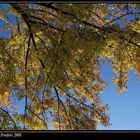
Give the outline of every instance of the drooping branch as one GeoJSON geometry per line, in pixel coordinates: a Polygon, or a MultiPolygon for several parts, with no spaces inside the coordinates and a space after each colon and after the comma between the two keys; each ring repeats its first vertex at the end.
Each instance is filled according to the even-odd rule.
{"type": "Polygon", "coordinates": [[[13,119],[11,115],[10,115],[8,111],[7,111],[2,108],[0,108],[0,110],[2,110],[10,119],[13,123],[16,130],[17,128],[17,127],[16,123],[13,119]]]}
{"type": "Polygon", "coordinates": [[[72,126],[70,121],[69,118],[68,114],[64,105],[59,96],[59,94],[56,87],[54,87],[55,91],[55,92],[57,96],[58,101],[60,102],[63,108],[66,115],[68,121],[71,129],[72,129],[72,126]]]}
{"type": "MultiPolygon", "coordinates": [[[[35,50],[37,54],[38,56],[39,54],[39,53],[37,49],[33,34],[32,27],[30,23],[29,22],[29,18],[27,14],[16,4],[12,5],[11,3],[11,5],[14,9],[20,13],[24,20],[29,30],[31,39],[32,39],[33,45],[35,50]]],[[[39,60],[41,64],[42,68],[45,68],[45,66],[42,60],[39,58],[39,60]]]]}
{"type": "Polygon", "coordinates": [[[28,45],[25,59],[25,101],[24,114],[24,130],[25,128],[25,118],[27,115],[27,107],[28,99],[27,92],[28,88],[28,84],[27,81],[28,83],[27,78],[27,71],[28,67],[27,69],[28,62],[28,58],[30,49],[30,45],[31,39],[29,35],[28,45]]]}
{"type": "Polygon", "coordinates": [[[48,127],[48,126],[46,122],[44,121],[46,120],[44,120],[38,115],[34,112],[33,112],[31,108],[28,107],[27,109],[35,116],[41,121],[42,121],[42,122],[46,127],[47,129],[48,127]]]}

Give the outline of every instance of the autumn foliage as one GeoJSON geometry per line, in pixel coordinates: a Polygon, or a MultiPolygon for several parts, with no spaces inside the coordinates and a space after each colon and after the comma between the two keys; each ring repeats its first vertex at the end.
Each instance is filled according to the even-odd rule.
{"type": "Polygon", "coordinates": [[[110,125],[108,114],[104,111],[108,110],[108,105],[103,106],[99,96],[108,85],[102,79],[102,75],[99,61],[105,58],[105,64],[111,63],[116,76],[117,77],[112,77],[112,82],[118,86],[118,94],[127,91],[128,71],[130,69],[136,72],[139,77],[140,75],[140,44],[139,39],[140,35],[139,5],[129,4],[7,4],[7,10],[1,9],[0,12],[0,20],[4,20],[5,24],[1,30],[5,32],[10,29],[9,37],[0,39],[0,122],[1,130],[19,130],[23,129],[32,130],[47,130],[51,125],[53,129],[64,130],[95,130],[100,123],[107,127],[110,125]],[[11,13],[16,22],[14,23],[7,18],[11,13]],[[22,102],[22,107],[18,107],[22,102]],[[133,22],[131,18],[133,17],[133,22]]]}

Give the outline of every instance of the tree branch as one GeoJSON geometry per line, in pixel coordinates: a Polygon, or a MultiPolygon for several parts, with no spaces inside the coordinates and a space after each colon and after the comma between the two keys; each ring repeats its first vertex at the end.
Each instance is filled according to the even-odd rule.
{"type": "Polygon", "coordinates": [[[67,119],[71,128],[72,128],[71,123],[68,116],[66,109],[63,103],[59,97],[59,94],[56,88],[57,87],[54,87],[56,95],[57,95],[57,98],[58,100],[61,104],[67,117],[67,119]]]}
{"type": "Polygon", "coordinates": [[[6,114],[7,114],[7,115],[13,123],[15,128],[17,129],[17,126],[15,122],[9,113],[10,112],[8,112],[5,110],[1,108],[0,109],[1,110],[6,114]]]}

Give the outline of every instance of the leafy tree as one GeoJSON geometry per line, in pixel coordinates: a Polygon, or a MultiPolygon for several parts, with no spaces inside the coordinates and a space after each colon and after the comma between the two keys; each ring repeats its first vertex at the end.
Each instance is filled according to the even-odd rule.
{"type": "Polygon", "coordinates": [[[0,20],[4,20],[5,26],[1,29],[4,31],[10,30],[10,34],[6,39],[2,38],[0,40],[0,98],[0,118],[1,130],[12,129],[47,130],[51,124],[54,129],[65,130],[95,130],[99,123],[102,123],[106,127],[110,125],[108,113],[104,112],[108,109],[108,105],[103,106],[101,101],[99,95],[107,85],[102,79],[100,64],[101,58],[106,58],[105,63],[111,63],[116,76],[111,79],[116,85],[117,83],[119,93],[125,92],[127,88],[128,74],[128,70],[130,69],[134,71],[140,76],[140,48],[139,39],[140,27],[139,13],[140,15],[139,5],[129,4],[49,4],[7,4],[7,10],[1,8],[0,13],[0,20]],[[18,111],[17,106],[21,102],[23,102],[22,113],[18,111]],[[9,15],[11,15],[15,22],[10,20],[9,15]],[[133,18],[133,21],[129,18],[133,18]]]}

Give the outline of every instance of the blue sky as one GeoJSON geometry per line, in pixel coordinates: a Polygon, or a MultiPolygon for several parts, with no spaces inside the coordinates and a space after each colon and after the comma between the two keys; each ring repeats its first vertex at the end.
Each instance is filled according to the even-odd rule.
{"type": "Polygon", "coordinates": [[[109,87],[106,89],[104,91],[100,96],[102,100],[103,104],[109,104],[110,109],[106,112],[108,113],[110,117],[110,121],[112,125],[110,128],[106,128],[101,125],[98,126],[98,130],[140,130],[140,82],[137,77],[136,73],[132,72],[134,71],[129,71],[129,79],[127,85],[128,87],[127,92],[120,94],[117,93],[117,86],[111,82],[111,78],[114,76],[114,72],[112,71],[112,67],[109,63],[109,65],[102,64],[102,76],[104,81],[107,82],[109,87]]]}
{"type": "MultiPolygon", "coordinates": [[[[111,79],[114,75],[112,68],[110,64],[106,65],[102,63],[101,65],[102,73],[103,80],[108,83],[108,89],[107,87],[101,95],[100,93],[100,96],[103,102],[103,104],[109,104],[110,109],[106,112],[109,114],[110,118],[110,123],[112,124],[110,128],[106,128],[101,125],[98,126],[97,130],[140,130],[140,81],[138,81],[138,79],[135,73],[131,71],[129,71],[129,75],[128,86],[127,92],[120,94],[117,93],[117,86],[112,83],[111,80],[111,79]]],[[[0,37],[7,37],[10,31],[2,32],[0,29],[0,37]]],[[[5,24],[4,21],[0,20],[0,27],[1,29],[4,25],[5,24]]],[[[13,23],[15,20],[12,15],[9,15],[9,17],[13,23]]],[[[25,105],[21,104],[24,103],[24,100],[20,105],[20,110],[25,105]]],[[[129,18],[132,19],[132,17],[129,18]]]]}

